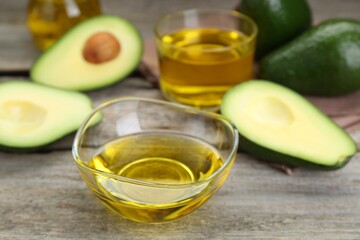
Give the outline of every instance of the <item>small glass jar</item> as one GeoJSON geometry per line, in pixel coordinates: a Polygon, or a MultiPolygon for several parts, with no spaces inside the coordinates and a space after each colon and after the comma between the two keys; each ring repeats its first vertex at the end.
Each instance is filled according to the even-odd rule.
{"type": "Polygon", "coordinates": [[[36,44],[40,49],[44,50],[65,33],[70,28],[81,21],[100,14],[101,10],[98,0],[30,0],[29,2],[27,16],[27,24],[36,44]]]}

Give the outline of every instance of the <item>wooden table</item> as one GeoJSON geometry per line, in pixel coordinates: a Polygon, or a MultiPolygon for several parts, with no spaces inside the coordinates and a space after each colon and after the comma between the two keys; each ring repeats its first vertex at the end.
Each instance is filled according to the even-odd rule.
{"type": "MultiPolygon", "coordinates": [[[[73,137],[72,135],[52,145],[44,151],[27,154],[20,154],[0,152],[0,239],[184,239],[360,239],[360,155],[356,156],[345,168],[332,172],[301,170],[289,176],[245,154],[239,154],[228,180],[216,195],[195,213],[178,221],[159,225],[150,225],[131,222],[107,211],[89,191],[82,180],[73,161],[70,148],[73,137]]],[[[38,53],[32,46],[32,42],[25,25],[26,2],[22,0],[0,1],[0,82],[20,78],[27,78],[28,70],[38,53]]],[[[214,7],[231,8],[238,2],[234,0],[175,0],[158,0],[154,1],[146,0],[104,0],[102,3],[104,12],[125,17],[135,23],[145,37],[150,37],[153,25],[158,16],[170,11],[194,7],[214,7]]],[[[96,105],[110,97],[124,95],[144,96],[155,98],[162,98],[159,90],[137,73],[111,87],[94,91],[88,93],[96,105]]],[[[316,21],[334,17],[347,17],[360,19],[360,0],[310,0],[316,21]]]]}

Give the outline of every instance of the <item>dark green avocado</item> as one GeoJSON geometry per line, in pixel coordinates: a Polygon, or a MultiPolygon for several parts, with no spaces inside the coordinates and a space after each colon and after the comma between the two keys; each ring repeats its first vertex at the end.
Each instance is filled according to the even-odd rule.
{"type": "Polygon", "coordinates": [[[259,30],[256,46],[256,59],[260,59],[267,54],[282,45],[286,43],[309,28],[310,28],[312,20],[311,11],[309,6],[306,0],[242,0],[237,10],[249,16],[257,23],[259,30]]]}
{"type": "Polygon", "coordinates": [[[313,95],[332,96],[347,94],[360,89],[360,22],[355,20],[334,19],[326,21],[304,33],[286,45],[267,56],[260,62],[259,77],[279,83],[303,94],[313,95]]]}
{"type": "Polygon", "coordinates": [[[239,149],[249,153],[254,156],[267,161],[284,164],[291,166],[304,167],[326,170],[332,170],[344,167],[357,152],[357,147],[354,141],[346,132],[303,97],[290,89],[269,81],[259,80],[252,80],[237,85],[229,90],[224,96],[221,105],[221,113],[232,121],[235,125],[240,135],[239,144],[239,149]]]}

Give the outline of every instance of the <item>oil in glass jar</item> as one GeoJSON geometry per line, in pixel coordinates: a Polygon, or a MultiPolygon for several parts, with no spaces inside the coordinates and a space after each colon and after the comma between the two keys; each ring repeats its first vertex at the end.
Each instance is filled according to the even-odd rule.
{"type": "Polygon", "coordinates": [[[44,50],[47,48],[73,26],[83,20],[101,14],[101,8],[98,0],[30,0],[28,5],[27,22],[28,27],[38,48],[44,50]]]}

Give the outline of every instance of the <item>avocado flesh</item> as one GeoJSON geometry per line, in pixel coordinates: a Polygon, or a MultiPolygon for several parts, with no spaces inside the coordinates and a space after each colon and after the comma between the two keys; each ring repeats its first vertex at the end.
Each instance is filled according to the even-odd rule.
{"type": "Polygon", "coordinates": [[[74,27],[38,58],[31,69],[30,75],[33,81],[40,83],[65,89],[82,91],[95,89],[110,85],[122,79],[133,71],[139,64],[142,54],[142,40],[137,30],[132,24],[125,20],[114,16],[98,16],[82,22],[74,27]],[[104,63],[96,64],[86,61],[83,55],[83,49],[88,39],[95,34],[101,32],[109,33],[116,38],[121,46],[120,53],[114,58],[104,63]]]}
{"type": "Polygon", "coordinates": [[[296,37],[306,30],[311,27],[312,17],[310,8],[306,0],[291,0],[293,1],[285,0],[241,0],[238,10],[252,18],[256,23],[259,29],[259,31],[256,43],[256,51],[255,53],[256,59],[260,59],[272,51],[296,37]]]}
{"type": "Polygon", "coordinates": [[[87,96],[81,93],[57,89],[25,81],[13,81],[1,83],[0,87],[0,146],[10,149],[34,149],[48,144],[78,129],[86,117],[92,110],[92,102],[87,96]]]}
{"type": "Polygon", "coordinates": [[[258,80],[254,80],[237,85],[230,90],[224,95],[221,107],[221,113],[232,121],[236,126],[241,136],[240,148],[260,158],[274,162],[283,163],[294,166],[302,166],[329,169],[338,168],[344,166],[347,162],[356,152],[357,148],[354,142],[350,136],[330,119],[322,113],[314,106],[300,95],[293,91],[282,86],[268,81],[258,80]]]}
{"type": "Polygon", "coordinates": [[[336,19],[327,21],[316,26],[282,47],[263,58],[259,65],[259,77],[265,79],[279,83],[300,93],[309,95],[332,96],[347,94],[360,89],[360,22],[355,20],[346,20],[336,19]]]}

